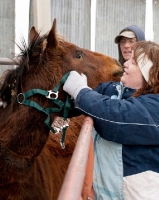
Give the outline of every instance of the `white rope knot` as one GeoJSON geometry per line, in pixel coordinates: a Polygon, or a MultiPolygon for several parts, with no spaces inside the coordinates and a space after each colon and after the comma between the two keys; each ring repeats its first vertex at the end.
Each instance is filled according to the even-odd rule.
{"type": "Polygon", "coordinates": [[[7,105],[7,103],[2,101],[0,101],[0,107],[1,107],[5,108],[7,105]]]}
{"type": "Polygon", "coordinates": [[[53,122],[52,125],[53,129],[55,130],[55,134],[60,134],[58,133],[62,132],[63,128],[70,126],[69,125],[70,120],[69,119],[65,120],[61,117],[56,117],[53,122]]]}

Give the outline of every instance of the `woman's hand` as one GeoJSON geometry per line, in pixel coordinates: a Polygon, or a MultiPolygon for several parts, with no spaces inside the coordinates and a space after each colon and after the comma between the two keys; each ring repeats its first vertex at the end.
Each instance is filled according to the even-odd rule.
{"type": "Polygon", "coordinates": [[[69,94],[70,94],[75,100],[77,96],[81,89],[85,88],[89,88],[87,84],[87,77],[83,74],[80,75],[79,73],[75,71],[71,71],[70,74],[67,79],[65,83],[64,82],[63,90],[69,94]]]}

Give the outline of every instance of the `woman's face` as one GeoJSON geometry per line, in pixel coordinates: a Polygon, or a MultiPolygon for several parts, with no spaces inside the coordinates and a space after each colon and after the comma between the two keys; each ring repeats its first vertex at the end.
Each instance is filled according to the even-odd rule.
{"type": "Polygon", "coordinates": [[[129,60],[124,63],[124,67],[125,69],[124,68],[125,73],[124,71],[122,78],[121,76],[121,81],[124,85],[125,87],[129,87],[135,89],[139,89],[143,86],[144,82],[144,79],[140,69],[135,62],[132,56],[129,60]]]}

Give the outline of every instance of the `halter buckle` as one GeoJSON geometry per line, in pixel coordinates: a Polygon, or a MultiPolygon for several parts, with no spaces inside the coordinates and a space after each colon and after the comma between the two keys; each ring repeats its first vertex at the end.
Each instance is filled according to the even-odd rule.
{"type": "Polygon", "coordinates": [[[58,92],[59,91],[55,92],[51,90],[49,90],[48,92],[48,96],[47,94],[46,98],[53,99],[57,99],[58,97],[58,92]],[[54,96],[55,94],[55,97],[51,97],[53,93],[54,96]]]}

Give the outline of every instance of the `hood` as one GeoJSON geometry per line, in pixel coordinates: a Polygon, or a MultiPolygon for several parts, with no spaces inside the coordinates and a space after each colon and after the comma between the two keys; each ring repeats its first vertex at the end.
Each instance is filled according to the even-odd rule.
{"type": "MultiPolygon", "coordinates": [[[[128,31],[129,30],[135,33],[137,40],[138,41],[146,40],[145,39],[145,34],[141,29],[140,27],[139,29],[139,27],[135,25],[130,25],[132,26],[129,26],[120,31],[120,33],[119,34],[123,32],[124,31],[128,31]]],[[[122,67],[125,61],[122,55],[119,44],[118,45],[118,49],[119,57],[119,62],[121,63],[122,67]]]]}

